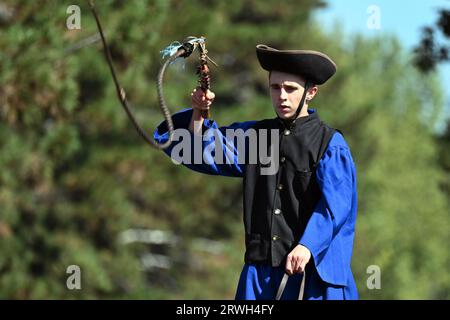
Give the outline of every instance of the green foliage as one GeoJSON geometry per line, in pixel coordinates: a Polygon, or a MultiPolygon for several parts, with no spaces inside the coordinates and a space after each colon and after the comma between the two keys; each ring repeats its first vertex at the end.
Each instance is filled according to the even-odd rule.
{"type": "MultiPolygon", "coordinates": [[[[56,1],[2,1],[14,16],[0,23],[0,252],[0,297],[18,299],[65,298],[72,299],[105,298],[168,299],[180,298],[195,299],[232,298],[243,262],[243,241],[241,180],[200,175],[173,163],[162,153],[148,148],[133,129],[119,103],[99,42],[79,45],[97,32],[86,1],[80,1],[82,30],[66,30],[67,5],[56,1]],[[121,241],[122,232],[130,228],[166,230],[177,236],[176,245],[162,248],[139,243],[125,244],[121,241]],[[171,268],[143,271],[141,257],[148,252],[166,254],[171,260],[171,268]],[[66,289],[66,267],[78,264],[82,271],[82,291],[66,289]],[[212,244],[198,246],[199,237],[218,241],[223,245],[211,254],[212,244]]],[[[325,34],[309,18],[311,11],[322,4],[318,0],[288,1],[281,6],[278,1],[165,1],[159,0],[125,1],[96,1],[121,81],[140,121],[150,132],[162,118],[156,107],[155,77],[161,64],[159,51],[171,42],[194,34],[207,36],[209,54],[221,67],[212,69],[212,85],[217,97],[213,111],[213,118],[222,124],[274,116],[267,90],[267,73],[260,68],[255,57],[255,44],[262,43],[284,48],[309,48],[327,52],[338,64],[337,76],[321,89],[312,105],[326,122],[343,131],[356,161],[358,175],[359,213],[353,265],[361,297],[366,299],[391,298],[449,299],[450,279],[445,270],[450,261],[446,245],[449,241],[449,178],[448,134],[436,140],[433,130],[442,106],[442,93],[435,75],[422,76],[413,69],[408,56],[395,39],[384,37],[370,41],[357,35],[348,41],[342,33],[325,34]],[[382,290],[367,290],[368,265],[379,265],[382,272],[382,290]]],[[[169,68],[165,90],[170,106],[189,106],[189,91],[196,86],[194,58],[187,60],[184,70],[176,65],[169,68]]]]}

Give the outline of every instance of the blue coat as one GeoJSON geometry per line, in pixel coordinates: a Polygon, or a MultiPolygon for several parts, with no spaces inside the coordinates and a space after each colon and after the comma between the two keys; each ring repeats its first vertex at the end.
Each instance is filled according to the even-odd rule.
{"type": "MultiPolygon", "coordinates": [[[[299,243],[311,250],[312,260],[308,265],[306,271],[305,299],[358,299],[358,294],[350,266],[353,246],[357,208],[356,171],[349,147],[340,133],[336,132],[331,139],[325,152],[318,164],[316,172],[316,179],[319,185],[322,195],[313,212],[300,239],[299,243]]],[[[236,294],[236,299],[273,299],[284,272],[284,267],[272,267],[267,265],[245,264],[241,274],[236,294]]],[[[210,156],[208,163],[196,164],[185,164],[188,168],[202,173],[227,176],[242,177],[246,166],[237,161],[237,148],[229,141],[225,139],[224,133],[226,129],[246,129],[254,125],[254,121],[235,123],[227,127],[219,127],[215,121],[205,120],[204,125],[206,129],[217,129],[225,156],[236,158],[230,163],[216,164],[210,156]]],[[[282,299],[296,299],[302,275],[298,274],[290,277],[282,299]]],[[[187,128],[193,111],[188,109],[177,113],[173,117],[175,128],[187,128]]],[[[154,138],[161,143],[168,140],[167,127],[162,123],[155,131],[154,138]]],[[[177,143],[173,143],[165,152],[170,155],[177,143]]],[[[212,142],[207,140],[201,143],[203,150],[212,142]]]]}

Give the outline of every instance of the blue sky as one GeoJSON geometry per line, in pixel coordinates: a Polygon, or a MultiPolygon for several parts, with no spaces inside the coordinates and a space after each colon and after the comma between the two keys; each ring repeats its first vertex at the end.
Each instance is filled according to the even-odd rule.
{"type": "MultiPolygon", "coordinates": [[[[326,0],[328,7],[322,10],[316,11],[316,17],[321,23],[326,30],[331,30],[337,21],[347,33],[359,33],[368,37],[377,36],[383,33],[393,34],[397,35],[406,49],[411,49],[421,40],[421,27],[428,25],[434,25],[438,17],[437,9],[442,8],[450,9],[450,0],[423,0],[419,1],[403,0],[326,0]],[[366,11],[372,5],[378,6],[380,15],[380,30],[367,28],[367,21],[372,14],[366,11]]],[[[439,69],[443,83],[443,87],[446,93],[447,101],[450,102],[450,63],[445,63],[439,69]]]]}

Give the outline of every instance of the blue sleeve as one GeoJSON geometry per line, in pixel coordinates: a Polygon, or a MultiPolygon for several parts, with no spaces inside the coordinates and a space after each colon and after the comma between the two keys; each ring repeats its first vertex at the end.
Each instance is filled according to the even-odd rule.
{"type": "MultiPolygon", "coordinates": [[[[164,151],[172,160],[175,164],[182,164],[190,169],[201,173],[237,177],[242,177],[245,169],[245,163],[239,155],[240,150],[244,155],[246,151],[239,149],[234,140],[227,139],[226,134],[227,130],[242,130],[243,133],[254,125],[255,121],[241,122],[236,122],[229,126],[219,127],[215,121],[210,119],[205,119],[202,127],[203,135],[195,135],[191,132],[188,129],[192,115],[192,109],[185,109],[173,115],[174,131],[173,143],[164,151]]],[[[163,143],[167,141],[169,137],[167,125],[164,120],[157,128],[154,133],[154,139],[159,143],[163,143]]]]}
{"type": "MultiPolygon", "coordinates": [[[[345,224],[347,227],[345,232],[353,233],[356,216],[356,170],[348,146],[344,143],[331,143],[325,153],[318,165],[316,173],[316,178],[322,193],[321,197],[307,224],[306,228],[299,242],[310,250],[316,265],[320,264],[337,234],[341,231],[345,224]]],[[[342,137],[339,133],[335,141],[339,140],[343,141],[342,137]]],[[[342,248],[342,250],[351,250],[351,248],[342,248]]]]}

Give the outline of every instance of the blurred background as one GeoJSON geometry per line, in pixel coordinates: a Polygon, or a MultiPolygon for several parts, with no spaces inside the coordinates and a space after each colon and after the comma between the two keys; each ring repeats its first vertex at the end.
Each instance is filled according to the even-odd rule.
{"type": "MultiPolygon", "coordinates": [[[[0,299],[233,299],[243,260],[244,248],[241,179],[201,175],[174,164],[163,153],[150,148],[140,139],[120,106],[87,1],[0,0],[0,299]],[[70,290],[67,286],[70,265],[80,266],[81,290],[70,290]],[[68,22],[74,22],[69,5],[79,6],[80,28],[68,29],[68,22]]],[[[206,36],[209,55],[220,67],[211,67],[212,89],[216,94],[212,118],[222,124],[273,117],[265,71],[260,68],[255,55],[255,44],[263,43],[282,49],[304,48],[326,52],[338,64],[338,74],[322,87],[312,104],[325,122],[342,131],[351,148],[358,174],[359,209],[352,265],[361,299],[450,299],[449,247],[450,239],[450,78],[448,55],[450,32],[450,1],[442,0],[421,2],[394,1],[252,0],[236,1],[104,0],[95,1],[120,79],[140,123],[151,133],[161,120],[156,97],[156,75],[162,63],[160,51],[172,42],[190,36],[206,36]],[[370,289],[367,285],[372,265],[381,268],[381,289],[370,289]]],[[[172,112],[189,106],[191,90],[197,85],[196,57],[168,68],[164,90],[172,112]]]]}

